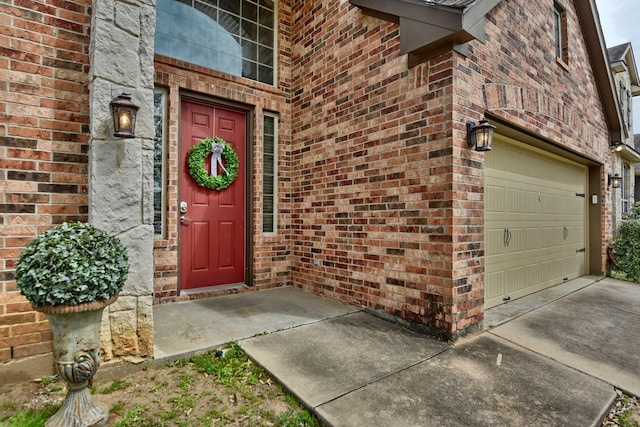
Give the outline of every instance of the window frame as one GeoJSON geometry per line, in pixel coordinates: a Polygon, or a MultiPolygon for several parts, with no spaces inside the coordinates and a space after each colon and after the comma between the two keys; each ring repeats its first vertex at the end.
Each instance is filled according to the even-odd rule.
{"type": "Polygon", "coordinates": [[[568,39],[567,18],[566,9],[558,2],[554,0],[554,43],[556,59],[557,61],[566,66],[568,63],[568,39]]]}
{"type": "Polygon", "coordinates": [[[622,116],[623,122],[626,122],[625,110],[626,94],[626,89],[624,83],[621,81],[619,81],[619,97],[618,102],[619,100],[619,106],[622,116]]]}
{"type": "Polygon", "coordinates": [[[621,212],[623,215],[629,213],[629,203],[631,176],[631,169],[628,164],[623,162],[622,165],[621,196],[621,212]]]}
{"type": "Polygon", "coordinates": [[[632,128],[632,103],[633,103],[631,91],[628,89],[626,89],[626,100],[627,104],[626,106],[627,124],[627,128],[630,129],[632,128]]]}
{"type": "Polygon", "coordinates": [[[244,0],[238,3],[229,2],[224,5],[216,0],[168,0],[169,4],[163,4],[163,19],[158,18],[156,24],[169,20],[172,25],[160,25],[161,31],[156,28],[156,36],[154,49],[156,53],[210,69],[238,76],[272,86],[278,86],[278,63],[279,5],[277,1],[267,2],[259,0],[244,0]],[[194,17],[201,16],[213,22],[228,36],[236,42],[240,50],[230,55],[222,49],[205,55],[209,47],[202,47],[200,43],[187,39],[191,34],[178,36],[179,31],[172,27],[174,21],[187,19],[184,11],[180,16],[173,8],[171,2],[179,3],[181,7],[190,8],[191,20],[201,22],[194,17]],[[181,48],[177,51],[174,45],[178,41],[189,44],[188,49],[181,48]],[[203,55],[207,58],[223,58],[212,62],[202,59],[203,55]],[[236,59],[240,60],[239,64],[234,63],[236,59]]]}
{"type": "Polygon", "coordinates": [[[262,233],[265,235],[278,235],[278,148],[279,142],[278,138],[279,116],[275,113],[265,111],[263,114],[262,126],[263,132],[263,148],[262,171],[262,223],[262,233]],[[266,185],[266,176],[265,171],[266,157],[272,155],[273,169],[272,182],[273,194],[268,194],[272,199],[272,212],[266,212],[264,203],[267,196],[265,192],[266,185]],[[268,154],[265,148],[266,130],[265,122],[267,118],[273,119],[273,152],[268,154]],[[266,230],[265,216],[272,215],[271,229],[266,230]]]}
{"type": "Polygon", "coordinates": [[[153,164],[154,168],[153,179],[153,205],[154,239],[162,239],[166,238],[167,230],[167,172],[168,168],[167,164],[168,160],[167,152],[168,142],[168,136],[167,132],[168,126],[167,122],[168,114],[168,89],[161,87],[154,87],[154,106],[153,110],[154,120],[154,147],[153,164]],[[161,182],[160,191],[160,232],[157,234],[155,225],[156,217],[156,194],[155,187],[156,179],[155,175],[156,161],[156,146],[155,142],[157,137],[155,123],[156,114],[155,97],[156,93],[161,94],[162,100],[162,114],[161,137],[162,141],[161,146],[162,151],[160,165],[161,170],[160,175],[161,182]]]}

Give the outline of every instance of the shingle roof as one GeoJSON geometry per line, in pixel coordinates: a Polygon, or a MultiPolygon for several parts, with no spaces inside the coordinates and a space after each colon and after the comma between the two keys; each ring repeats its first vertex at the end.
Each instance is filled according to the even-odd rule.
{"type": "Polygon", "coordinates": [[[630,43],[624,43],[607,49],[609,60],[612,63],[624,60],[624,55],[625,57],[626,52],[630,45],[630,43]]]}
{"type": "Polygon", "coordinates": [[[431,4],[444,6],[458,8],[463,9],[478,0],[422,0],[426,4],[431,4]]]}

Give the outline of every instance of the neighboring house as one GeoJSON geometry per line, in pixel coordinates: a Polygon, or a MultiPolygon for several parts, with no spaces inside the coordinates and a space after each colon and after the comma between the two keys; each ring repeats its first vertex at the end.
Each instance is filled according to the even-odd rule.
{"type": "MultiPolygon", "coordinates": [[[[636,163],[634,170],[635,179],[634,192],[634,201],[640,201],[640,164],[636,163]]],[[[640,152],[640,134],[634,134],[634,146],[636,152],[640,152]]]]}
{"type": "Polygon", "coordinates": [[[623,123],[623,140],[615,149],[613,159],[613,173],[621,178],[619,188],[612,192],[613,224],[615,230],[628,213],[635,200],[640,200],[640,198],[636,198],[636,165],[640,160],[640,153],[637,149],[634,141],[633,126],[633,97],[640,95],[640,87],[638,79],[638,74],[631,44],[626,43],[607,49],[608,55],[613,75],[616,92],[623,123]]]}
{"type": "Polygon", "coordinates": [[[119,300],[106,310],[102,330],[104,358],[153,356],[153,305],[289,284],[351,304],[451,341],[482,328],[484,309],[585,274],[605,274],[606,248],[612,234],[610,174],[615,173],[611,148],[625,142],[626,134],[594,1],[405,0],[225,1],[176,0],[109,2],[78,0],[55,2],[8,0],[0,12],[0,172],[1,176],[0,375],[5,381],[18,378],[29,363],[48,361],[50,334],[45,316],[32,311],[15,286],[13,271],[20,250],[39,232],[66,220],[87,220],[121,238],[129,248],[132,270],[119,300]],[[221,136],[234,147],[239,159],[239,176],[226,191],[209,190],[195,184],[185,163],[189,148],[209,136],[221,136]],[[114,138],[109,101],[126,91],[140,107],[135,139],[114,138]],[[467,124],[485,118],[495,127],[493,151],[479,152],[468,146],[467,124]]]}

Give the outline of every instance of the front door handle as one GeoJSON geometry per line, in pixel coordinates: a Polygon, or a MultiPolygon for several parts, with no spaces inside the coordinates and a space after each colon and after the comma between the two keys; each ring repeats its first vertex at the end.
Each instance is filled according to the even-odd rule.
{"type": "Polygon", "coordinates": [[[183,224],[188,221],[191,221],[191,219],[187,218],[187,217],[183,215],[181,216],[180,217],[180,223],[183,224]]]}

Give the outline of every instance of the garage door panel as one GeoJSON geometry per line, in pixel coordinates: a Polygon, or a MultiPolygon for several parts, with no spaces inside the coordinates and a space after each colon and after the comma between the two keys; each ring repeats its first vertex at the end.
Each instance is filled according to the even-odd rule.
{"type": "Polygon", "coordinates": [[[563,245],[564,243],[563,233],[564,233],[563,227],[546,227],[541,229],[542,237],[542,247],[547,249],[563,245]]]}
{"type": "Polygon", "coordinates": [[[586,273],[586,253],[580,251],[585,248],[586,224],[586,194],[587,168],[498,136],[494,145],[494,150],[485,157],[485,236],[486,240],[485,279],[485,308],[501,303],[504,297],[517,298],[586,273]]]}
{"type": "Polygon", "coordinates": [[[540,233],[538,229],[534,228],[528,228],[524,230],[523,244],[526,250],[536,250],[540,248],[540,233]]]}
{"type": "Polygon", "coordinates": [[[504,270],[493,272],[487,272],[485,279],[486,284],[485,289],[485,300],[487,301],[494,300],[500,298],[508,293],[508,289],[506,287],[507,282],[506,275],[504,270]]]}
{"type": "Polygon", "coordinates": [[[487,257],[495,255],[504,253],[504,245],[502,245],[504,238],[504,231],[501,229],[487,229],[485,232],[486,245],[485,254],[487,257]]]}
{"type": "Polygon", "coordinates": [[[510,189],[505,192],[507,196],[505,211],[514,214],[524,214],[528,213],[535,214],[539,213],[540,209],[540,205],[537,192],[521,189],[510,189]]]}
{"type": "Polygon", "coordinates": [[[559,278],[563,277],[563,271],[565,263],[564,259],[553,259],[541,263],[542,274],[541,278],[543,282],[547,282],[554,281],[559,278]]]}
{"type": "Polygon", "coordinates": [[[579,226],[569,226],[568,228],[567,237],[565,241],[566,243],[571,245],[580,244],[584,243],[584,230],[579,226]]]}
{"type": "Polygon", "coordinates": [[[487,185],[485,188],[485,210],[487,213],[500,212],[504,212],[504,202],[505,198],[504,195],[505,189],[504,187],[487,185]]]}
{"type": "Polygon", "coordinates": [[[511,268],[514,266],[519,266],[529,264],[536,264],[568,257],[576,255],[576,250],[572,249],[567,250],[562,248],[542,248],[537,250],[510,252],[506,252],[487,257],[486,262],[486,272],[493,272],[511,268]]]}

